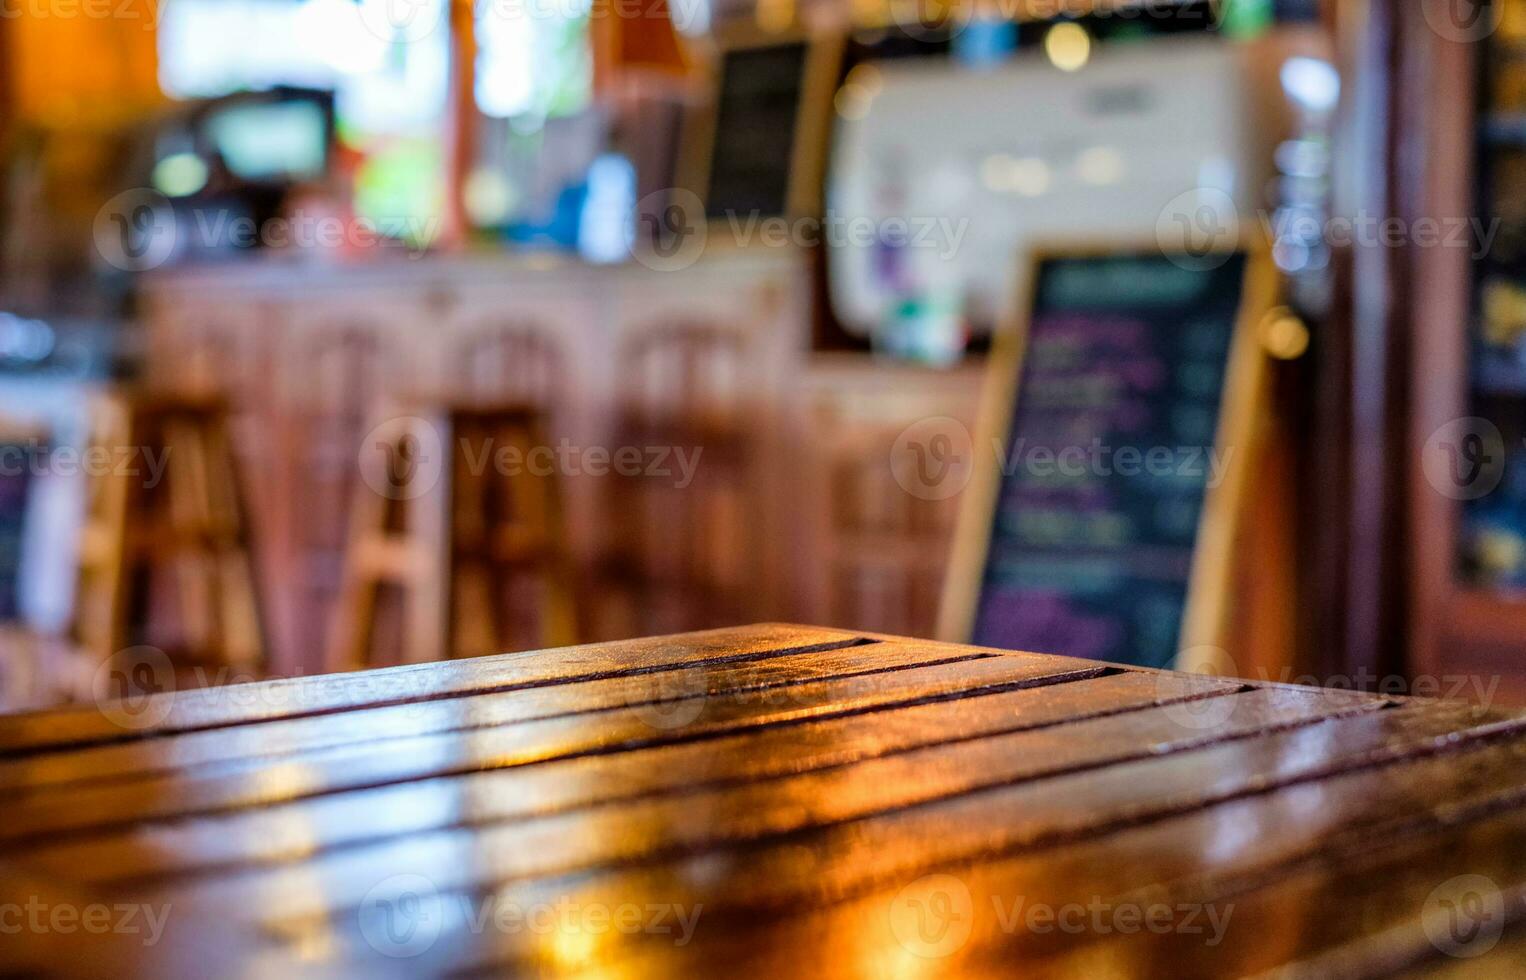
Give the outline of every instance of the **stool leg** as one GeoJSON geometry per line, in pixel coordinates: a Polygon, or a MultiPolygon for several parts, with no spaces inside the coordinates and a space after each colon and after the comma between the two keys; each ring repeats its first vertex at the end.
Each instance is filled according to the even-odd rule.
{"type": "Polygon", "coordinates": [[[216,598],[216,570],[207,552],[206,535],[208,524],[205,465],[206,457],[202,425],[176,419],[165,422],[165,444],[170,448],[166,474],[171,531],[174,536],[176,587],[180,601],[181,625],[189,649],[220,661],[223,653],[216,644],[221,633],[215,620],[216,598]]]}
{"type": "Polygon", "coordinates": [[[575,596],[575,574],[568,546],[560,483],[555,477],[548,477],[539,488],[537,514],[540,534],[549,553],[542,565],[541,643],[548,647],[572,645],[578,641],[577,606],[575,596]]]}
{"type": "Polygon", "coordinates": [[[326,658],[326,670],[337,671],[359,669],[367,665],[376,608],[378,585],[374,561],[367,552],[369,542],[385,533],[387,501],[372,490],[361,479],[358,483],[351,514],[346,557],[330,632],[326,658]]]}
{"type": "Polygon", "coordinates": [[[573,584],[574,575],[569,562],[558,561],[543,578],[542,622],[542,642],[547,648],[572,645],[578,642],[578,631],[577,608],[573,584]]]}
{"type": "Polygon", "coordinates": [[[451,532],[451,513],[453,501],[454,469],[451,450],[454,434],[450,419],[436,419],[447,458],[441,462],[438,483],[428,491],[410,501],[409,507],[414,567],[408,589],[404,651],[404,661],[416,663],[439,660],[450,656],[453,650],[452,597],[454,574],[454,545],[451,532]]]}
{"type": "MultiPolygon", "coordinates": [[[[74,629],[75,639],[101,663],[126,645],[129,593],[127,516],[132,488],[126,473],[115,467],[93,479],[89,491],[89,515],[81,535],[74,629]]],[[[94,413],[92,443],[98,446],[133,445],[137,432],[123,405],[111,399],[97,405],[94,413]]]]}
{"type": "Polygon", "coordinates": [[[499,584],[491,567],[479,561],[463,562],[458,559],[453,590],[454,627],[455,631],[452,656],[475,656],[503,652],[505,639],[503,618],[500,614],[501,600],[495,587],[499,584]]]}
{"type": "Polygon", "coordinates": [[[451,657],[499,653],[506,649],[500,580],[491,553],[492,514],[489,493],[497,488],[490,472],[471,461],[488,459],[495,448],[492,431],[485,431],[475,420],[456,419],[453,428],[459,454],[452,453],[451,467],[454,477],[451,493],[449,538],[453,564],[451,624],[454,631],[451,657]]]}
{"type": "Polygon", "coordinates": [[[207,515],[214,543],[219,600],[217,615],[222,627],[221,647],[229,664],[261,670],[266,666],[266,637],[260,611],[260,600],[238,461],[234,455],[228,422],[225,417],[217,420],[208,433],[207,471],[205,475],[207,515]]]}
{"type": "MultiPolygon", "coordinates": [[[[526,473],[507,478],[503,493],[509,512],[509,523],[518,525],[523,539],[533,543],[534,555],[529,558],[528,569],[535,578],[540,596],[537,624],[540,646],[551,647],[570,645],[576,642],[578,634],[573,571],[565,534],[559,478],[556,473],[538,474],[526,473]]],[[[519,447],[524,459],[537,447],[548,442],[540,418],[531,414],[506,429],[505,438],[519,447]]]]}

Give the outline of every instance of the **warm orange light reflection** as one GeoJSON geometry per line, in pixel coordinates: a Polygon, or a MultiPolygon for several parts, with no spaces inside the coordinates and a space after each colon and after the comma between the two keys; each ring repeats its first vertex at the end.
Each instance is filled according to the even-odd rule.
{"type": "Polygon", "coordinates": [[[564,919],[559,925],[557,931],[551,936],[550,949],[552,958],[559,967],[565,969],[581,969],[592,964],[600,944],[598,938],[592,933],[583,929],[577,924],[564,919]]]}

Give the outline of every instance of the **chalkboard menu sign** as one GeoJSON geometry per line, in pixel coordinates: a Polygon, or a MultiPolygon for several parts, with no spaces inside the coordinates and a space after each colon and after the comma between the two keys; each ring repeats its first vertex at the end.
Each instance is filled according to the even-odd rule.
{"type": "Polygon", "coordinates": [[[690,133],[686,182],[703,200],[706,217],[713,221],[755,216],[761,218],[807,214],[818,207],[828,125],[844,41],[838,36],[783,38],[776,35],[742,38],[733,35],[724,40],[712,106],[690,133]]]}
{"type": "Polygon", "coordinates": [[[1034,264],[1028,322],[1006,355],[994,358],[992,386],[999,395],[976,446],[987,487],[968,501],[956,562],[970,562],[961,598],[950,585],[965,640],[986,646],[1041,651],[1153,667],[1174,665],[1195,591],[1223,572],[1204,561],[1205,508],[1223,491],[1245,447],[1224,440],[1237,360],[1253,260],[1239,250],[1202,259],[1150,251],[1045,257],[1034,264]]]}
{"type": "Polygon", "coordinates": [[[776,216],[788,213],[790,178],[808,49],[804,41],[779,46],[734,50],[724,54],[718,103],[715,140],[705,201],[708,218],[724,218],[728,213],[776,216]]]}
{"type": "MultiPolygon", "coordinates": [[[[29,469],[21,466],[12,466],[0,473],[0,623],[16,620],[23,543],[31,478],[29,469]]],[[[5,458],[24,459],[29,446],[0,442],[0,452],[5,458]]]]}

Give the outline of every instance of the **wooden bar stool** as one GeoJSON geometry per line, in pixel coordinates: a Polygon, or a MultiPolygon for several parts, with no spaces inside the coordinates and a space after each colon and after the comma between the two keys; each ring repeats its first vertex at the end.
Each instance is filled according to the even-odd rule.
{"type": "Polygon", "coordinates": [[[283,602],[276,610],[283,633],[282,661],[296,672],[316,672],[327,650],[312,647],[332,626],[344,575],[352,504],[361,488],[357,478],[356,453],[368,431],[380,419],[389,394],[409,386],[408,357],[377,323],[361,318],[330,318],[321,314],[289,331],[280,357],[279,448],[273,467],[279,475],[278,486],[289,488],[271,514],[276,564],[295,580],[283,592],[283,602]]]}
{"type": "Polygon", "coordinates": [[[555,422],[556,409],[568,392],[569,383],[562,350],[553,327],[528,319],[512,319],[505,321],[490,321],[473,326],[460,339],[451,358],[450,377],[461,402],[489,407],[513,402],[541,409],[555,422]]]}
{"type": "Polygon", "coordinates": [[[935,628],[943,574],[943,562],[928,560],[946,551],[956,512],[950,501],[921,500],[897,484],[889,463],[902,425],[831,428],[834,420],[823,420],[819,462],[823,491],[817,498],[825,511],[818,525],[818,541],[827,571],[823,620],[848,628],[906,635],[930,635],[935,628]]]}
{"type": "Polygon", "coordinates": [[[392,419],[373,429],[360,449],[361,484],[356,494],[342,587],[328,651],[329,669],[342,670],[374,665],[378,625],[387,620],[381,590],[388,587],[403,593],[400,659],[412,663],[501,652],[513,648],[566,646],[576,641],[572,561],[567,547],[555,458],[546,439],[543,413],[533,407],[517,405],[434,407],[392,419]],[[512,635],[530,610],[506,600],[508,587],[532,580],[540,593],[532,612],[538,628],[535,638],[512,635]]]}
{"type": "Polygon", "coordinates": [[[756,619],[760,573],[757,515],[761,510],[756,425],[747,408],[748,348],[744,336],[735,330],[702,321],[676,321],[643,331],[625,345],[621,354],[623,389],[615,433],[618,446],[700,453],[693,481],[684,487],[648,474],[610,477],[605,505],[612,538],[600,567],[600,598],[624,606],[603,615],[619,624],[604,629],[618,636],[683,631],[756,619]]]}
{"type": "Polygon", "coordinates": [[[262,672],[266,665],[266,639],[250,550],[247,512],[240,473],[232,450],[226,404],[216,399],[138,392],[107,395],[97,406],[90,446],[84,458],[90,481],[86,519],[81,534],[73,639],[99,662],[136,643],[151,643],[172,651],[172,659],[262,672]],[[178,611],[166,608],[158,574],[172,571],[178,611]],[[165,639],[164,628],[173,619],[176,641],[165,639]]]}

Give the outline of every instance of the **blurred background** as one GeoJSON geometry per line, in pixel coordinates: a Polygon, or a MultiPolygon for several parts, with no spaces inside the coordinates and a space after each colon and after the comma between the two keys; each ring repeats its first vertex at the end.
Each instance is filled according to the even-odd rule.
{"type": "Polygon", "coordinates": [[[742,0],[3,0],[0,38],[0,595],[8,707],[88,696],[103,663],[147,646],[190,683],[213,683],[776,620],[934,637],[964,485],[906,479],[904,459],[945,445],[918,432],[976,433],[991,350],[1022,315],[1025,255],[1052,242],[1159,243],[1175,223],[1219,243],[1256,239],[1271,251],[1283,313],[1232,581],[1245,644],[1223,651],[1243,676],[1493,698],[1526,693],[1526,3],[1371,0],[742,0]]]}

